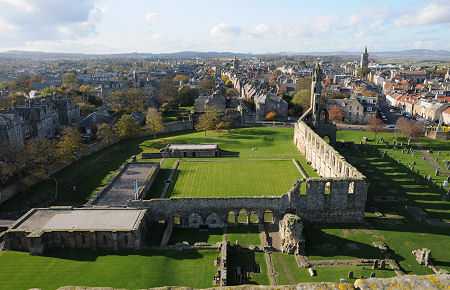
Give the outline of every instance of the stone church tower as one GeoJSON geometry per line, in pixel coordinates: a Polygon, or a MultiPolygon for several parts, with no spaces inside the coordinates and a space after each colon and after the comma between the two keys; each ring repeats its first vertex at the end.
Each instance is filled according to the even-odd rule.
{"type": "Polygon", "coordinates": [[[368,67],[369,61],[369,55],[367,51],[367,46],[365,46],[365,48],[364,52],[361,56],[360,67],[368,67]]]}
{"type": "Polygon", "coordinates": [[[322,86],[323,76],[322,70],[318,61],[313,71],[313,74],[311,88],[311,101],[310,106],[312,109],[312,113],[311,111],[312,117],[312,125],[317,128],[320,118],[320,103],[322,86]]]}

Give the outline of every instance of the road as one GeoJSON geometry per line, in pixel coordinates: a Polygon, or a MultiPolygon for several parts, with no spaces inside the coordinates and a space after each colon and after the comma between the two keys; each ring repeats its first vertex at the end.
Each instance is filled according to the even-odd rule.
{"type": "Polygon", "coordinates": [[[384,113],[387,119],[388,119],[388,123],[385,125],[395,125],[397,121],[398,118],[402,116],[398,111],[394,109],[394,112],[390,112],[391,109],[383,102],[380,102],[379,111],[384,113]]]}

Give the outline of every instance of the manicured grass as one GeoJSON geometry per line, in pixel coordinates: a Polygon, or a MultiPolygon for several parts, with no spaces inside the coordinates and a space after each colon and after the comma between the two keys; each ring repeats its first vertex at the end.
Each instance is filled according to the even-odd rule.
{"type": "Polygon", "coordinates": [[[221,228],[204,230],[183,228],[179,228],[175,227],[171,235],[169,242],[170,245],[173,245],[179,242],[187,241],[190,245],[194,245],[194,243],[199,242],[205,242],[211,245],[215,245],[218,242],[223,242],[223,229],[221,228]]]}
{"type": "MultiPolygon", "coordinates": [[[[158,135],[156,139],[148,137],[124,140],[80,160],[67,167],[56,174],[58,183],[59,197],[56,205],[82,205],[103,185],[107,182],[109,176],[133,155],[137,155],[139,161],[142,152],[156,152],[170,143],[180,144],[185,143],[218,143],[220,148],[228,151],[230,155],[237,157],[250,154],[255,156],[245,156],[245,158],[272,158],[260,156],[270,154],[283,154],[291,156],[282,158],[297,158],[307,172],[312,171],[296,148],[293,142],[293,128],[275,128],[244,128],[234,129],[229,132],[222,132],[219,136],[215,133],[209,131],[205,137],[203,132],[187,131],[158,135]],[[77,185],[77,193],[73,193],[73,185],[77,185]],[[259,150],[251,150],[254,146],[259,150]]],[[[53,180],[49,179],[29,189],[26,193],[17,195],[8,201],[0,205],[0,212],[26,210],[48,201],[55,193],[55,184],[53,180]]],[[[170,172],[172,160],[167,159],[166,164],[158,176],[154,186],[151,190],[149,197],[158,197],[162,189],[161,182],[170,172]]]]}
{"type": "MultiPolygon", "coordinates": [[[[361,151],[340,150],[342,154],[365,175],[370,183],[368,194],[366,219],[371,227],[369,236],[375,237],[387,244],[393,257],[408,274],[427,274],[432,273],[430,269],[419,265],[410,251],[423,247],[430,248],[436,267],[450,270],[450,254],[447,249],[450,242],[450,238],[447,227],[436,225],[431,225],[423,221],[418,221],[407,208],[417,207],[423,209],[427,214],[428,218],[439,219],[445,222],[450,222],[450,202],[441,200],[445,191],[427,182],[423,175],[430,174],[440,183],[446,178],[442,175],[435,177],[433,168],[426,161],[422,160],[420,152],[416,150],[416,156],[397,150],[388,149],[386,156],[382,158],[380,152],[385,150],[385,145],[369,142],[368,147],[360,146],[361,151]],[[373,199],[378,196],[392,196],[398,200],[394,202],[378,202],[373,199]],[[387,214],[391,213],[394,218],[385,217],[379,218],[373,214],[374,210],[387,214]],[[410,170],[406,164],[416,162],[415,168],[420,170],[419,174],[410,170]]],[[[444,156],[450,151],[450,141],[437,141],[427,138],[421,138],[420,141],[426,149],[433,148],[434,152],[441,151],[444,156]]],[[[343,131],[338,133],[338,139],[357,141],[363,136],[374,136],[364,132],[343,131]]],[[[378,134],[377,138],[383,137],[391,144],[395,135],[391,133],[378,134]]],[[[407,144],[407,139],[399,136],[399,143],[407,144]]],[[[337,232],[333,234],[343,239],[342,234],[337,232]]],[[[347,224],[341,228],[349,228],[347,224]]],[[[411,147],[415,148],[412,142],[411,147]]],[[[367,241],[371,241],[368,236],[367,241]]]]}
{"type": "Polygon", "coordinates": [[[244,284],[259,285],[270,285],[270,279],[269,281],[267,266],[264,252],[257,252],[251,251],[247,249],[242,249],[238,251],[233,251],[229,253],[228,264],[228,278],[229,285],[238,285],[236,279],[236,266],[244,266],[248,269],[253,269],[255,265],[259,265],[260,269],[260,273],[251,272],[252,279],[244,284]]]}
{"type": "Polygon", "coordinates": [[[203,250],[186,250],[182,251],[168,250],[161,251],[117,252],[95,251],[80,251],[62,250],[50,253],[46,256],[31,256],[27,253],[21,252],[5,251],[0,253],[0,280],[2,289],[26,289],[31,288],[54,289],[63,286],[75,285],[80,286],[137,289],[172,285],[173,286],[184,286],[200,288],[212,287],[212,279],[216,272],[213,262],[217,255],[217,251],[203,250]]]}
{"type": "Polygon", "coordinates": [[[380,278],[387,277],[394,277],[396,276],[393,270],[389,269],[381,270],[373,270],[369,267],[354,266],[350,267],[313,267],[317,275],[312,277],[310,275],[307,268],[299,268],[294,256],[285,254],[283,253],[275,252],[271,254],[275,270],[278,274],[277,281],[279,285],[290,285],[305,282],[333,282],[338,283],[341,278],[347,279],[348,283],[354,283],[356,279],[363,275],[364,278],[369,278],[371,272],[375,272],[376,276],[380,278]],[[348,271],[353,271],[355,279],[348,279],[348,271]]]}
{"type": "Polygon", "coordinates": [[[160,198],[165,184],[164,182],[169,178],[170,174],[171,171],[177,159],[175,158],[166,158],[157,175],[155,179],[146,196],[146,199],[159,198],[160,198]]]}
{"type": "Polygon", "coordinates": [[[238,240],[239,245],[244,248],[248,248],[251,245],[261,245],[261,243],[259,231],[257,226],[250,225],[248,226],[242,226],[228,227],[227,232],[227,240],[231,243],[229,244],[234,244],[235,241],[238,240]]]}
{"type": "Polygon", "coordinates": [[[182,161],[179,165],[174,177],[174,183],[169,188],[166,197],[219,197],[242,196],[278,196],[288,192],[295,180],[302,178],[301,174],[291,160],[280,161],[274,160],[227,161],[195,162],[182,161]]]}
{"type": "Polygon", "coordinates": [[[379,259],[383,258],[381,252],[373,246],[372,241],[382,241],[372,230],[354,228],[344,225],[340,225],[335,228],[314,226],[306,227],[304,231],[306,241],[306,251],[310,260],[352,259],[365,258],[379,259]]]}

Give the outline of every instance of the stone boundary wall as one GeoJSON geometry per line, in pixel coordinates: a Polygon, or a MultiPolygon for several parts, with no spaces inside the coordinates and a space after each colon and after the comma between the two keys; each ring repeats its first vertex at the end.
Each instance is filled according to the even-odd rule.
{"type": "Polygon", "coordinates": [[[440,132],[429,130],[428,129],[425,133],[425,136],[436,140],[449,140],[450,138],[450,132],[440,132]]]}
{"type": "Polygon", "coordinates": [[[309,178],[296,181],[288,193],[281,196],[265,197],[241,197],[219,198],[177,198],[130,201],[126,203],[128,207],[149,209],[149,218],[155,222],[161,219],[170,220],[176,216],[180,217],[181,226],[188,227],[197,227],[201,224],[207,224],[211,227],[223,227],[226,223],[229,213],[233,211],[236,216],[242,208],[247,211],[247,215],[255,212],[261,221],[266,211],[271,211],[274,216],[274,222],[279,222],[287,212],[296,213],[306,223],[328,223],[351,222],[363,222],[368,183],[363,180],[352,178],[309,178]],[[327,182],[331,184],[329,193],[324,192],[327,182]],[[306,192],[300,194],[302,183],[305,183],[306,192]]]}
{"type": "MultiPolygon", "coordinates": [[[[174,121],[164,123],[165,129],[157,135],[164,133],[170,133],[180,131],[190,130],[194,129],[193,121],[174,121]]],[[[101,150],[111,146],[121,141],[119,139],[107,144],[102,142],[98,142],[91,144],[85,146],[85,151],[81,154],[80,159],[88,156],[101,150]]],[[[20,187],[17,183],[13,183],[0,190],[0,204],[6,201],[14,196],[20,192],[20,187]]],[[[63,165],[56,169],[52,174],[56,173],[73,163],[71,162],[63,165]]],[[[150,136],[154,135],[146,132],[142,134],[141,133],[140,137],[150,136]]]]}
{"type": "Polygon", "coordinates": [[[295,124],[294,135],[294,142],[299,150],[317,171],[320,176],[325,177],[333,177],[365,179],[365,177],[331,146],[325,141],[308,126],[303,122],[298,122],[295,124]]]}

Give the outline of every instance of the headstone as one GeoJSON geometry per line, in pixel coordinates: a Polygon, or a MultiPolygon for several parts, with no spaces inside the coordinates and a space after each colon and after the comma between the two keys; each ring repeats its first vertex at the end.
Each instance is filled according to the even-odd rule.
{"type": "Polygon", "coordinates": [[[309,268],[308,271],[311,277],[312,276],[316,276],[315,273],[315,271],[311,268],[309,268]]]}
{"type": "Polygon", "coordinates": [[[353,278],[353,271],[349,271],[348,274],[348,278],[351,279],[353,278]]]}
{"type": "Polygon", "coordinates": [[[385,156],[385,152],[381,152],[381,157],[384,158],[385,156]]]}
{"type": "Polygon", "coordinates": [[[425,157],[423,155],[422,160],[425,160],[425,157]]]}
{"type": "Polygon", "coordinates": [[[439,158],[437,156],[435,159],[435,162],[438,162],[439,160],[439,158]]]}
{"type": "Polygon", "coordinates": [[[443,183],[444,188],[446,186],[448,186],[448,182],[446,179],[443,183]]]}
{"type": "Polygon", "coordinates": [[[411,166],[411,170],[414,171],[414,166],[411,166]]]}
{"type": "Polygon", "coordinates": [[[432,176],[430,175],[428,175],[428,181],[431,182],[432,180],[432,176]]]}
{"type": "Polygon", "coordinates": [[[415,157],[415,151],[412,151],[412,156],[415,157]]]}
{"type": "Polygon", "coordinates": [[[441,152],[439,150],[438,155],[439,156],[441,156],[441,152]]]}
{"type": "Polygon", "coordinates": [[[347,282],[347,280],[342,278],[341,278],[339,283],[342,284],[348,283],[347,282]]]}
{"type": "Polygon", "coordinates": [[[375,271],[374,273],[373,271],[370,275],[370,278],[372,278],[376,277],[375,271]]]}
{"type": "Polygon", "coordinates": [[[386,265],[386,263],[384,259],[382,261],[381,259],[380,268],[380,269],[384,270],[386,265]]]}
{"type": "Polygon", "coordinates": [[[378,269],[378,260],[375,260],[373,264],[372,269],[378,269]]]}
{"type": "Polygon", "coordinates": [[[416,165],[416,161],[413,161],[413,165],[416,165]]]}
{"type": "Polygon", "coordinates": [[[384,142],[384,138],[382,136],[381,141],[383,144],[384,142]]]}
{"type": "Polygon", "coordinates": [[[436,168],[435,175],[436,176],[440,175],[439,174],[439,168],[436,168]]]}
{"type": "Polygon", "coordinates": [[[431,147],[429,150],[429,153],[432,153],[433,151],[431,147]]]}

